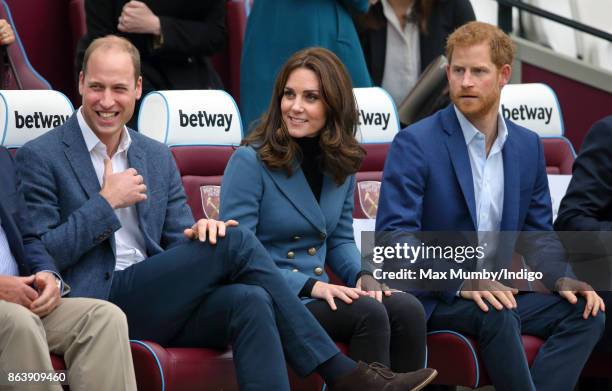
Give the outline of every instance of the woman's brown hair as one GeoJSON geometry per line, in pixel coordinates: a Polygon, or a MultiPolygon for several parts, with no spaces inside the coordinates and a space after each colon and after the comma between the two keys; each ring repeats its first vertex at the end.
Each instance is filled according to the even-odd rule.
{"type": "Polygon", "coordinates": [[[337,184],[342,184],[348,176],[357,172],[365,153],[355,137],[358,123],[358,111],[353,93],[351,80],[345,67],[335,54],[326,49],[316,47],[301,50],[293,55],[283,66],[276,79],[269,107],[254,131],[242,141],[242,145],[250,145],[256,148],[259,157],[269,168],[285,170],[290,177],[293,173],[294,162],[301,159],[299,147],[290,135],[282,117],[280,106],[286,84],[291,73],[298,68],[304,68],[313,71],[319,81],[321,98],[325,108],[326,121],[319,133],[319,145],[321,149],[322,169],[331,176],[337,184]]]}
{"type": "MultiPolygon", "coordinates": [[[[419,29],[419,33],[428,34],[428,22],[435,6],[436,0],[413,0],[413,8],[412,17],[419,29]]],[[[385,27],[387,22],[383,12],[377,13],[373,12],[373,6],[367,14],[356,14],[355,19],[357,23],[361,28],[368,29],[372,29],[376,30],[385,27]]],[[[378,5],[382,8],[382,4],[378,5]]]]}

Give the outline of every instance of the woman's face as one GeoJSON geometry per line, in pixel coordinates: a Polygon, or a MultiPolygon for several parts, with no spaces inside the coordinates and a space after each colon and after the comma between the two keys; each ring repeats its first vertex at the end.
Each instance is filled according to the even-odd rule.
{"type": "Polygon", "coordinates": [[[315,137],[323,127],[326,121],[326,117],[325,108],[322,100],[319,81],[315,73],[309,69],[303,68],[297,68],[290,74],[285,86],[280,106],[283,120],[287,127],[290,136],[295,138],[310,137],[315,137]]]}

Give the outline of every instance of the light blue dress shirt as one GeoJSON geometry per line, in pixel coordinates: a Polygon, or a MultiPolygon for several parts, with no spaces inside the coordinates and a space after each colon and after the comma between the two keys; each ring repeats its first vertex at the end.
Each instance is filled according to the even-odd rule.
{"type": "Polygon", "coordinates": [[[499,231],[503,211],[504,191],[504,170],[502,150],[508,135],[508,131],[503,117],[498,113],[497,137],[487,157],[486,150],[485,135],[476,128],[455,106],[454,108],[467,145],[474,187],[477,227],[478,232],[492,232],[499,231]]]}
{"type": "Polygon", "coordinates": [[[10,248],[5,231],[0,224],[0,275],[6,275],[15,276],[19,275],[18,267],[10,248]]]}
{"type": "Polygon", "coordinates": [[[497,123],[497,136],[491,147],[487,157],[485,135],[474,126],[455,106],[455,111],[466,142],[470,163],[474,188],[476,215],[479,246],[484,246],[485,257],[479,260],[476,266],[477,270],[493,270],[495,257],[498,246],[499,235],[495,233],[499,231],[503,212],[504,192],[504,182],[503,147],[508,135],[508,131],[502,115],[498,112],[497,123]]]}

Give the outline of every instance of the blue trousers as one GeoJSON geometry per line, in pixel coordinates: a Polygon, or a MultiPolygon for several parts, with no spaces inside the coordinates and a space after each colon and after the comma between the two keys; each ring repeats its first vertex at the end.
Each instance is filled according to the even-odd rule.
{"type": "Polygon", "coordinates": [[[319,365],[338,353],[338,349],[316,320],[292,292],[265,249],[250,231],[232,227],[216,245],[194,241],[168,250],[115,273],[109,299],[126,312],[131,338],[152,340],[166,346],[192,346],[221,348],[232,345],[240,390],[289,390],[284,352],[288,361],[299,374],[308,375],[319,365]]]}
{"type": "Polygon", "coordinates": [[[526,293],[516,296],[517,308],[513,310],[505,310],[498,311],[489,304],[489,312],[483,312],[473,301],[458,298],[452,304],[439,302],[428,321],[429,330],[438,330],[449,329],[473,336],[478,340],[481,355],[488,374],[497,391],[513,390],[518,391],[571,391],[577,382],[582,369],[591,352],[603,333],[606,316],[600,312],[595,318],[590,317],[586,320],[582,318],[585,302],[581,298],[574,306],[559,296],[536,293],[526,293]],[[521,340],[521,334],[532,335],[546,339],[530,369],[524,353],[521,340]]]}

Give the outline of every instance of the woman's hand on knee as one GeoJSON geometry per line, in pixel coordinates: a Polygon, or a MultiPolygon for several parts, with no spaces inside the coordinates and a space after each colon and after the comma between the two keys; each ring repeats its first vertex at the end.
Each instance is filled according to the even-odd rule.
{"type": "Polygon", "coordinates": [[[317,281],[312,288],[311,297],[314,298],[325,300],[333,311],[338,310],[334,300],[336,297],[348,304],[350,304],[361,296],[367,295],[367,293],[358,288],[352,288],[344,286],[326,283],[321,281],[317,281]]]}
{"type": "Polygon", "coordinates": [[[234,220],[229,220],[225,222],[212,219],[200,219],[190,228],[184,229],[184,234],[187,238],[204,242],[208,238],[209,243],[214,245],[217,241],[217,237],[224,237],[226,232],[226,228],[231,227],[235,227],[240,224],[234,220]]]}
{"type": "Polygon", "coordinates": [[[364,274],[357,280],[356,287],[357,288],[364,291],[371,297],[375,299],[380,302],[382,302],[383,295],[386,296],[391,296],[392,292],[386,285],[380,283],[372,276],[368,274],[364,274]]]}

